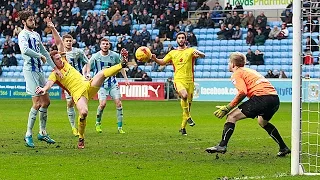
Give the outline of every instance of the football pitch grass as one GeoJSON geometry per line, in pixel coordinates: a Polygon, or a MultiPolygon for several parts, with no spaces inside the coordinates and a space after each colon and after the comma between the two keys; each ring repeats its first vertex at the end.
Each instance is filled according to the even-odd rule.
{"type": "MultiPolygon", "coordinates": [[[[102,125],[103,133],[97,134],[94,127],[96,110],[98,102],[93,100],[89,104],[89,113],[86,131],[86,148],[82,150],[76,148],[77,138],[72,135],[66,112],[66,102],[62,100],[51,100],[48,117],[47,128],[49,135],[58,142],[52,146],[34,139],[36,147],[32,148],[25,147],[23,138],[25,134],[28,113],[31,106],[31,100],[0,99],[0,179],[222,179],[226,177],[230,179],[318,179],[318,177],[303,176],[297,177],[290,176],[290,156],[282,158],[275,157],[279,147],[258,124],[256,120],[249,119],[238,122],[226,154],[207,154],[204,150],[208,147],[215,145],[219,142],[225,119],[221,120],[212,116],[215,106],[226,103],[208,102],[193,102],[191,112],[196,123],[196,127],[187,127],[188,136],[181,136],[178,132],[181,121],[181,110],[179,101],[123,101],[124,113],[124,129],[127,134],[117,134],[115,104],[109,100],[103,115],[102,125]]],[[[291,145],[291,103],[282,103],[278,112],[271,121],[277,127],[287,144],[291,145]]],[[[33,133],[34,138],[38,131],[38,118],[33,133]]]]}

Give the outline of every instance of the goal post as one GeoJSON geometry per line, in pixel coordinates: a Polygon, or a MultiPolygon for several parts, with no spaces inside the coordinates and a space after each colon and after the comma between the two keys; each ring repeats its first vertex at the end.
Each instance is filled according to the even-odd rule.
{"type": "Polygon", "coordinates": [[[311,40],[316,38],[320,39],[318,30],[314,32],[317,27],[319,30],[319,24],[312,20],[319,16],[319,9],[317,9],[320,2],[309,0],[305,1],[301,0],[293,0],[293,23],[292,72],[292,117],[291,152],[291,175],[320,175],[320,94],[320,83],[319,79],[320,75],[320,65],[314,65],[312,61],[307,63],[302,61],[315,55],[320,57],[318,50],[314,50],[311,48],[318,45],[310,44],[309,49],[305,47],[307,37],[311,40]],[[310,19],[310,23],[306,23],[306,19],[310,19]]]}
{"type": "Polygon", "coordinates": [[[300,150],[301,128],[301,105],[302,101],[301,96],[301,90],[302,88],[301,83],[302,79],[301,74],[301,69],[302,59],[301,61],[302,49],[301,39],[302,31],[301,7],[301,0],[293,0],[293,20],[292,18],[293,26],[293,37],[292,58],[293,56],[292,63],[292,124],[291,147],[292,145],[291,152],[291,174],[294,175],[303,174],[302,170],[300,167],[300,150]]]}

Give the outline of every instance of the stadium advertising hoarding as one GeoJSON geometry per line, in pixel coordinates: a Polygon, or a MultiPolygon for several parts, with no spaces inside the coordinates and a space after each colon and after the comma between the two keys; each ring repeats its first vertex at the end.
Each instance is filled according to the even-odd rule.
{"type": "MultiPolygon", "coordinates": [[[[119,82],[119,88],[121,96],[121,99],[126,100],[164,100],[164,83],[162,82],[146,82],[140,81],[142,82],[130,82],[130,86],[126,86],[124,82],[119,82]]],[[[62,94],[61,98],[65,100],[64,92],[62,92],[62,94]]],[[[98,99],[96,94],[96,96],[92,99],[96,100],[98,99]]]]}
{"type": "MultiPolygon", "coordinates": [[[[237,92],[237,90],[229,79],[202,80],[196,79],[195,82],[194,101],[231,101],[235,96],[237,92]]],[[[277,80],[273,79],[275,80],[270,80],[270,81],[275,87],[279,95],[279,97],[281,102],[291,102],[292,100],[292,84],[291,79],[283,80],[277,80]]]]}
{"type": "Polygon", "coordinates": [[[228,1],[234,8],[238,2],[239,3],[243,5],[244,10],[255,9],[280,9],[285,8],[293,1],[291,0],[225,0],[225,5],[228,1]]]}
{"type": "MultiPolygon", "coordinates": [[[[24,82],[0,82],[0,98],[31,98],[31,96],[30,95],[26,93],[26,83],[24,82]]],[[[49,92],[50,98],[55,99],[61,99],[61,92],[60,87],[56,86],[53,86],[49,92]]]]}

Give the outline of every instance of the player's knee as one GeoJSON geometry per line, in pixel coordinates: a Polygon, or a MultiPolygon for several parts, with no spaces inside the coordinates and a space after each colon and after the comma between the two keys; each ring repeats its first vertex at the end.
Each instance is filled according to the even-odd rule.
{"type": "Polygon", "coordinates": [[[67,107],[70,108],[74,107],[74,103],[71,101],[67,101],[67,107]]]}
{"type": "Polygon", "coordinates": [[[88,109],[86,108],[82,108],[84,109],[81,109],[79,113],[80,113],[81,117],[85,118],[86,116],[87,118],[88,113],[88,109]]]}
{"type": "Polygon", "coordinates": [[[181,97],[183,100],[187,100],[188,96],[187,94],[182,94],[181,97]]]}
{"type": "Polygon", "coordinates": [[[39,110],[41,106],[41,105],[38,101],[38,103],[33,104],[33,108],[37,110],[39,110]]]}
{"type": "Polygon", "coordinates": [[[117,108],[121,108],[122,107],[122,103],[123,102],[120,101],[116,102],[116,106],[117,108]]]}
{"type": "Polygon", "coordinates": [[[45,108],[49,107],[50,103],[50,100],[46,101],[43,101],[40,106],[45,108]]]}
{"type": "Polygon", "coordinates": [[[98,106],[100,106],[100,109],[104,109],[106,107],[106,103],[102,103],[98,106]]]}
{"type": "Polygon", "coordinates": [[[226,118],[227,122],[231,122],[234,123],[238,120],[235,115],[231,113],[232,114],[228,114],[226,118]]]}

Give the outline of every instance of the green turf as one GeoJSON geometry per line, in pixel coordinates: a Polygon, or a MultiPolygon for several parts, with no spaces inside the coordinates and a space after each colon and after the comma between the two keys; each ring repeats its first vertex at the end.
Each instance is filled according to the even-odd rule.
{"type": "MultiPolygon", "coordinates": [[[[217,103],[209,102],[194,102],[192,106],[192,116],[196,122],[196,126],[187,128],[188,136],[182,137],[178,132],[181,121],[181,113],[179,101],[150,102],[146,101],[124,101],[124,129],[127,134],[117,134],[114,103],[109,102],[103,116],[103,134],[97,134],[94,129],[97,101],[91,101],[89,105],[89,115],[86,132],[86,148],[82,150],[76,149],[77,138],[73,137],[66,113],[66,101],[52,100],[49,110],[48,125],[47,129],[51,136],[58,142],[54,145],[48,145],[42,142],[35,141],[36,148],[32,149],[25,147],[23,139],[26,128],[27,117],[31,104],[31,100],[1,100],[0,102],[0,179],[220,179],[224,177],[245,179],[252,177],[268,179],[274,179],[279,176],[283,179],[318,179],[314,177],[290,177],[290,157],[280,158],[275,157],[278,147],[265,131],[258,126],[256,120],[245,120],[238,123],[233,136],[230,141],[227,154],[218,156],[204,152],[205,148],[217,144],[220,139],[224,121],[213,117],[212,113],[217,103]]],[[[291,104],[283,103],[272,121],[284,138],[285,142],[290,146],[291,124],[291,104]]],[[[34,137],[38,130],[38,119],[34,131],[34,137]]]]}

